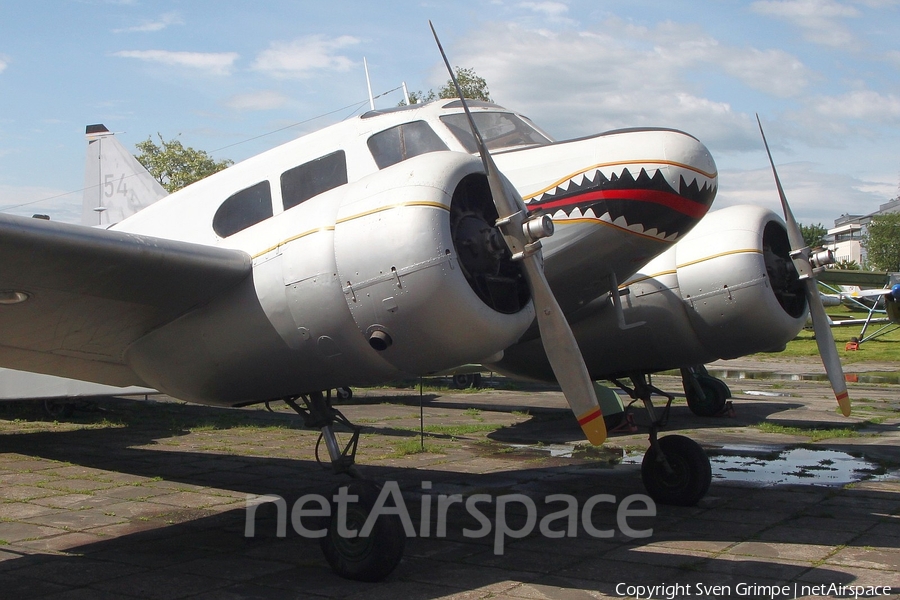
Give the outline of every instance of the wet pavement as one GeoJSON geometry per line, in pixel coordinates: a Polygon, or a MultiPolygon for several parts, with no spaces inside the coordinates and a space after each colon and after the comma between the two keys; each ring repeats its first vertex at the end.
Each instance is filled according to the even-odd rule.
{"type": "MultiPolygon", "coordinates": [[[[757,598],[830,597],[868,587],[880,597],[900,597],[900,395],[896,385],[851,383],[855,414],[848,420],[835,413],[832,393],[823,382],[727,379],[735,397],[733,417],[695,418],[680,398],[672,406],[668,431],[697,439],[711,456],[714,482],[697,507],[656,506],[655,514],[639,514],[646,505],[636,500],[623,528],[619,512],[630,496],[643,493],[639,461],[648,442],[644,433],[615,434],[601,451],[584,449],[579,429],[558,391],[493,389],[477,392],[427,388],[420,400],[417,388],[356,390],[354,398],[338,405],[350,419],[364,426],[358,460],[367,479],[397,482],[416,534],[408,539],[404,560],[386,581],[375,584],[352,582],[333,576],[315,540],[299,536],[290,522],[280,538],[275,504],[262,504],[251,521],[255,535],[247,537],[247,501],[268,494],[285,499],[288,509],[304,494],[329,495],[340,479],[315,462],[317,433],[300,429],[298,419],[286,410],[218,409],[171,401],[108,400],[84,407],[68,422],[45,421],[37,407],[0,405],[0,598],[461,598],[531,598],[714,597],[757,598]],[[478,505],[492,528],[488,536],[470,537],[482,524],[459,502],[446,510],[445,535],[438,536],[438,498],[454,494],[469,498],[482,493],[492,500],[478,505]],[[570,495],[577,507],[570,530],[568,517],[553,516],[566,504],[547,501],[553,495],[570,495]],[[529,506],[514,493],[531,499],[536,513],[530,535],[513,537],[528,529],[529,506]],[[420,452],[420,410],[424,417],[426,452],[420,452]],[[573,534],[548,538],[538,524],[547,520],[547,532],[573,534]],[[510,535],[497,537],[499,523],[505,522],[510,535]],[[587,522],[581,509],[591,504],[587,522]]],[[[680,391],[677,377],[654,377],[657,387],[680,391]]]]}

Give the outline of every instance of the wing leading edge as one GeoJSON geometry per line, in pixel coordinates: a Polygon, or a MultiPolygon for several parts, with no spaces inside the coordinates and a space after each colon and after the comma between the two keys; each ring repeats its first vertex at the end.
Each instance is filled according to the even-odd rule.
{"type": "Polygon", "coordinates": [[[242,251],[0,214],[0,366],[119,386],[144,384],[125,362],[126,350],[137,338],[207,302],[242,281],[251,273],[251,257],[242,251]],[[25,293],[25,300],[11,305],[12,299],[24,297],[15,292],[25,293]]]}

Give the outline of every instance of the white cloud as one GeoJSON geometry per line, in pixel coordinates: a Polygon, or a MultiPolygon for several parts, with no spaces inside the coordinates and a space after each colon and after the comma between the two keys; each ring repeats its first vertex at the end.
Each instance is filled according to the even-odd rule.
{"type": "Polygon", "coordinates": [[[359,39],[349,36],[331,38],[321,35],[315,35],[288,42],[273,42],[268,49],[260,53],[255,62],[253,68],[278,78],[303,78],[312,76],[316,71],[327,70],[342,72],[349,70],[354,63],[351,59],[338,53],[339,50],[358,44],[359,39]]]}
{"type": "Polygon", "coordinates": [[[860,12],[855,8],[833,0],[759,0],[751,4],[751,9],[759,14],[772,16],[789,22],[800,28],[803,32],[805,39],[823,45],[834,47],[847,47],[854,43],[854,37],[843,24],[842,20],[859,17],[860,12]]]}
{"type": "Polygon", "coordinates": [[[568,12],[569,8],[566,4],[560,2],[546,1],[541,2],[523,2],[519,4],[520,7],[535,12],[543,14],[550,17],[558,17],[568,12]]]}
{"type": "Polygon", "coordinates": [[[270,110],[279,108],[283,106],[288,102],[288,98],[282,94],[271,90],[264,90],[262,91],[236,95],[230,98],[226,102],[226,106],[239,110],[270,110]]]}
{"type": "Polygon", "coordinates": [[[163,15],[156,20],[146,21],[139,25],[125,28],[115,29],[112,31],[115,33],[147,32],[153,32],[160,31],[171,25],[183,25],[184,23],[179,14],[175,12],[170,12],[163,15]]]}
{"type": "Polygon", "coordinates": [[[0,73],[1,73],[6,69],[10,62],[8,58],[2,55],[0,55],[0,73]]]}
{"type": "Polygon", "coordinates": [[[148,62],[154,62],[169,65],[203,70],[215,75],[225,75],[229,74],[232,66],[239,56],[237,53],[214,53],[182,52],[158,50],[146,50],[142,51],[124,51],[116,52],[115,56],[138,59],[148,62]]]}
{"type": "MultiPolygon", "coordinates": [[[[804,65],[787,53],[729,46],[704,35],[698,27],[668,23],[653,29],[639,28],[615,20],[594,31],[566,32],[559,33],[531,30],[516,25],[490,25],[459,43],[465,54],[455,59],[461,64],[470,65],[489,82],[493,98],[519,108],[560,138],[622,127],[641,126],[676,127],[690,132],[718,150],[742,150],[758,146],[758,136],[751,115],[736,112],[729,102],[708,97],[699,74],[719,73],[711,85],[719,87],[725,74],[749,86],[774,95],[791,96],[802,92],[812,75],[804,65]]],[[[722,93],[722,98],[731,98],[733,93],[722,93]]]]}
{"type": "MultiPolygon", "coordinates": [[[[841,173],[823,171],[813,163],[805,162],[777,164],[779,176],[792,210],[798,221],[805,223],[822,223],[827,227],[831,227],[834,219],[842,213],[868,214],[874,211],[891,196],[895,186],[887,182],[865,180],[841,173]]],[[[740,204],[753,204],[763,206],[781,215],[780,202],[770,167],[751,170],[720,170],[719,177],[720,186],[714,206],[718,208],[740,204]]],[[[764,154],[760,152],[761,162],[765,160],[764,154]]]]}
{"type": "MultiPolygon", "coordinates": [[[[876,146],[890,148],[900,122],[900,96],[892,94],[881,94],[872,90],[861,89],[831,96],[819,95],[807,98],[801,107],[786,111],[781,115],[782,123],[789,133],[785,139],[791,138],[811,147],[846,150],[849,144],[862,141],[869,146],[868,154],[883,155],[882,151],[873,150],[876,146]]],[[[854,160],[866,154],[848,156],[854,160]]]]}
{"type": "Polygon", "coordinates": [[[55,221],[74,223],[79,223],[81,218],[82,190],[68,191],[52,188],[33,186],[13,186],[0,184],[0,212],[16,215],[29,217],[35,214],[47,214],[55,221]]]}

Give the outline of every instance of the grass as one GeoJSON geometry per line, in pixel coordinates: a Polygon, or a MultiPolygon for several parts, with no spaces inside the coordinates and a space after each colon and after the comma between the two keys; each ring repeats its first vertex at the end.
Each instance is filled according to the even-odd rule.
{"type": "MultiPolygon", "coordinates": [[[[500,428],[503,425],[486,423],[476,423],[472,424],[433,424],[425,425],[424,430],[426,433],[455,436],[494,431],[500,428]]],[[[410,427],[399,428],[401,429],[418,432],[421,429],[410,427]]]]}
{"type": "MultiPolygon", "coordinates": [[[[851,364],[870,361],[900,362],[900,344],[894,342],[900,342],[900,330],[891,332],[862,344],[859,351],[846,351],[845,346],[851,337],[858,337],[862,326],[839,327],[832,328],[832,333],[835,339],[835,344],[842,361],[846,364],[851,364]]],[[[818,358],[819,354],[813,331],[803,330],[795,339],[787,344],[787,348],[777,355],[789,357],[813,357],[818,358]]],[[[867,313],[853,312],[845,307],[830,307],[827,312],[833,317],[848,318],[865,318],[867,313]]],[[[873,333],[881,326],[871,325],[866,333],[873,333]]],[[[763,353],[759,356],[774,356],[771,354],[763,353]]]]}
{"type": "Polygon", "coordinates": [[[407,439],[392,444],[394,450],[383,458],[401,458],[405,456],[413,455],[423,453],[441,453],[443,450],[443,446],[438,445],[426,442],[423,447],[420,439],[407,439]]]}
{"type": "Polygon", "coordinates": [[[808,437],[812,441],[819,441],[827,439],[844,438],[865,437],[857,432],[857,427],[847,428],[805,428],[791,426],[787,426],[765,422],[754,426],[764,433],[771,433],[787,435],[796,435],[808,437]]]}

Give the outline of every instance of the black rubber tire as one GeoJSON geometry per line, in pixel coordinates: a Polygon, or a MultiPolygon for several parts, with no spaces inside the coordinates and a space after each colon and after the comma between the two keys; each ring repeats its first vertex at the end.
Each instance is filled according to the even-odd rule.
{"type": "Polygon", "coordinates": [[[352,388],[348,387],[338,387],[335,391],[336,398],[339,400],[348,400],[352,399],[353,395],[352,388]]]}
{"type": "Polygon", "coordinates": [[[696,378],[698,383],[703,390],[704,398],[700,398],[691,385],[685,385],[685,393],[689,409],[697,416],[706,417],[719,415],[725,408],[727,400],[732,396],[730,390],[725,382],[717,378],[706,375],[701,375],[696,378]]]}
{"type": "Polygon", "coordinates": [[[454,374],[451,378],[451,383],[450,387],[453,389],[466,389],[472,387],[474,382],[474,374],[469,374],[460,373],[454,374]]]}
{"type": "Polygon", "coordinates": [[[658,439],[659,445],[672,470],[670,474],[658,459],[657,449],[651,446],[645,454],[641,469],[642,479],[648,495],[658,503],[679,506],[693,506],[706,495],[711,482],[711,467],[709,459],[701,446],[691,439],[680,435],[671,435],[658,439]]]}
{"type": "MultiPolygon", "coordinates": [[[[405,532],[399,517],[395,515],[383,515],[379,517],[368,537],[342,538],[337,531],[337,505],[332,501],[327,535],[320,539],[321,547],[327,561],[336,574],[347,579],[368,582],[381,581],[393,571],[401,560],[406,541],[405,532]]],[[[348,487],[347,494],[358,496],[358,501],[347,504],[347,529],[360,531],[380,493],[380,486],[370,481],[356,480],[338,487],[348,487]]]]}
{"type": "Polygon", "coordinates": [[[43,410],[48,417],[55,419],[69,419],[74,413],[75,407],[75,403],[59,402],[48,399],[43,401],[43,410]]]}

